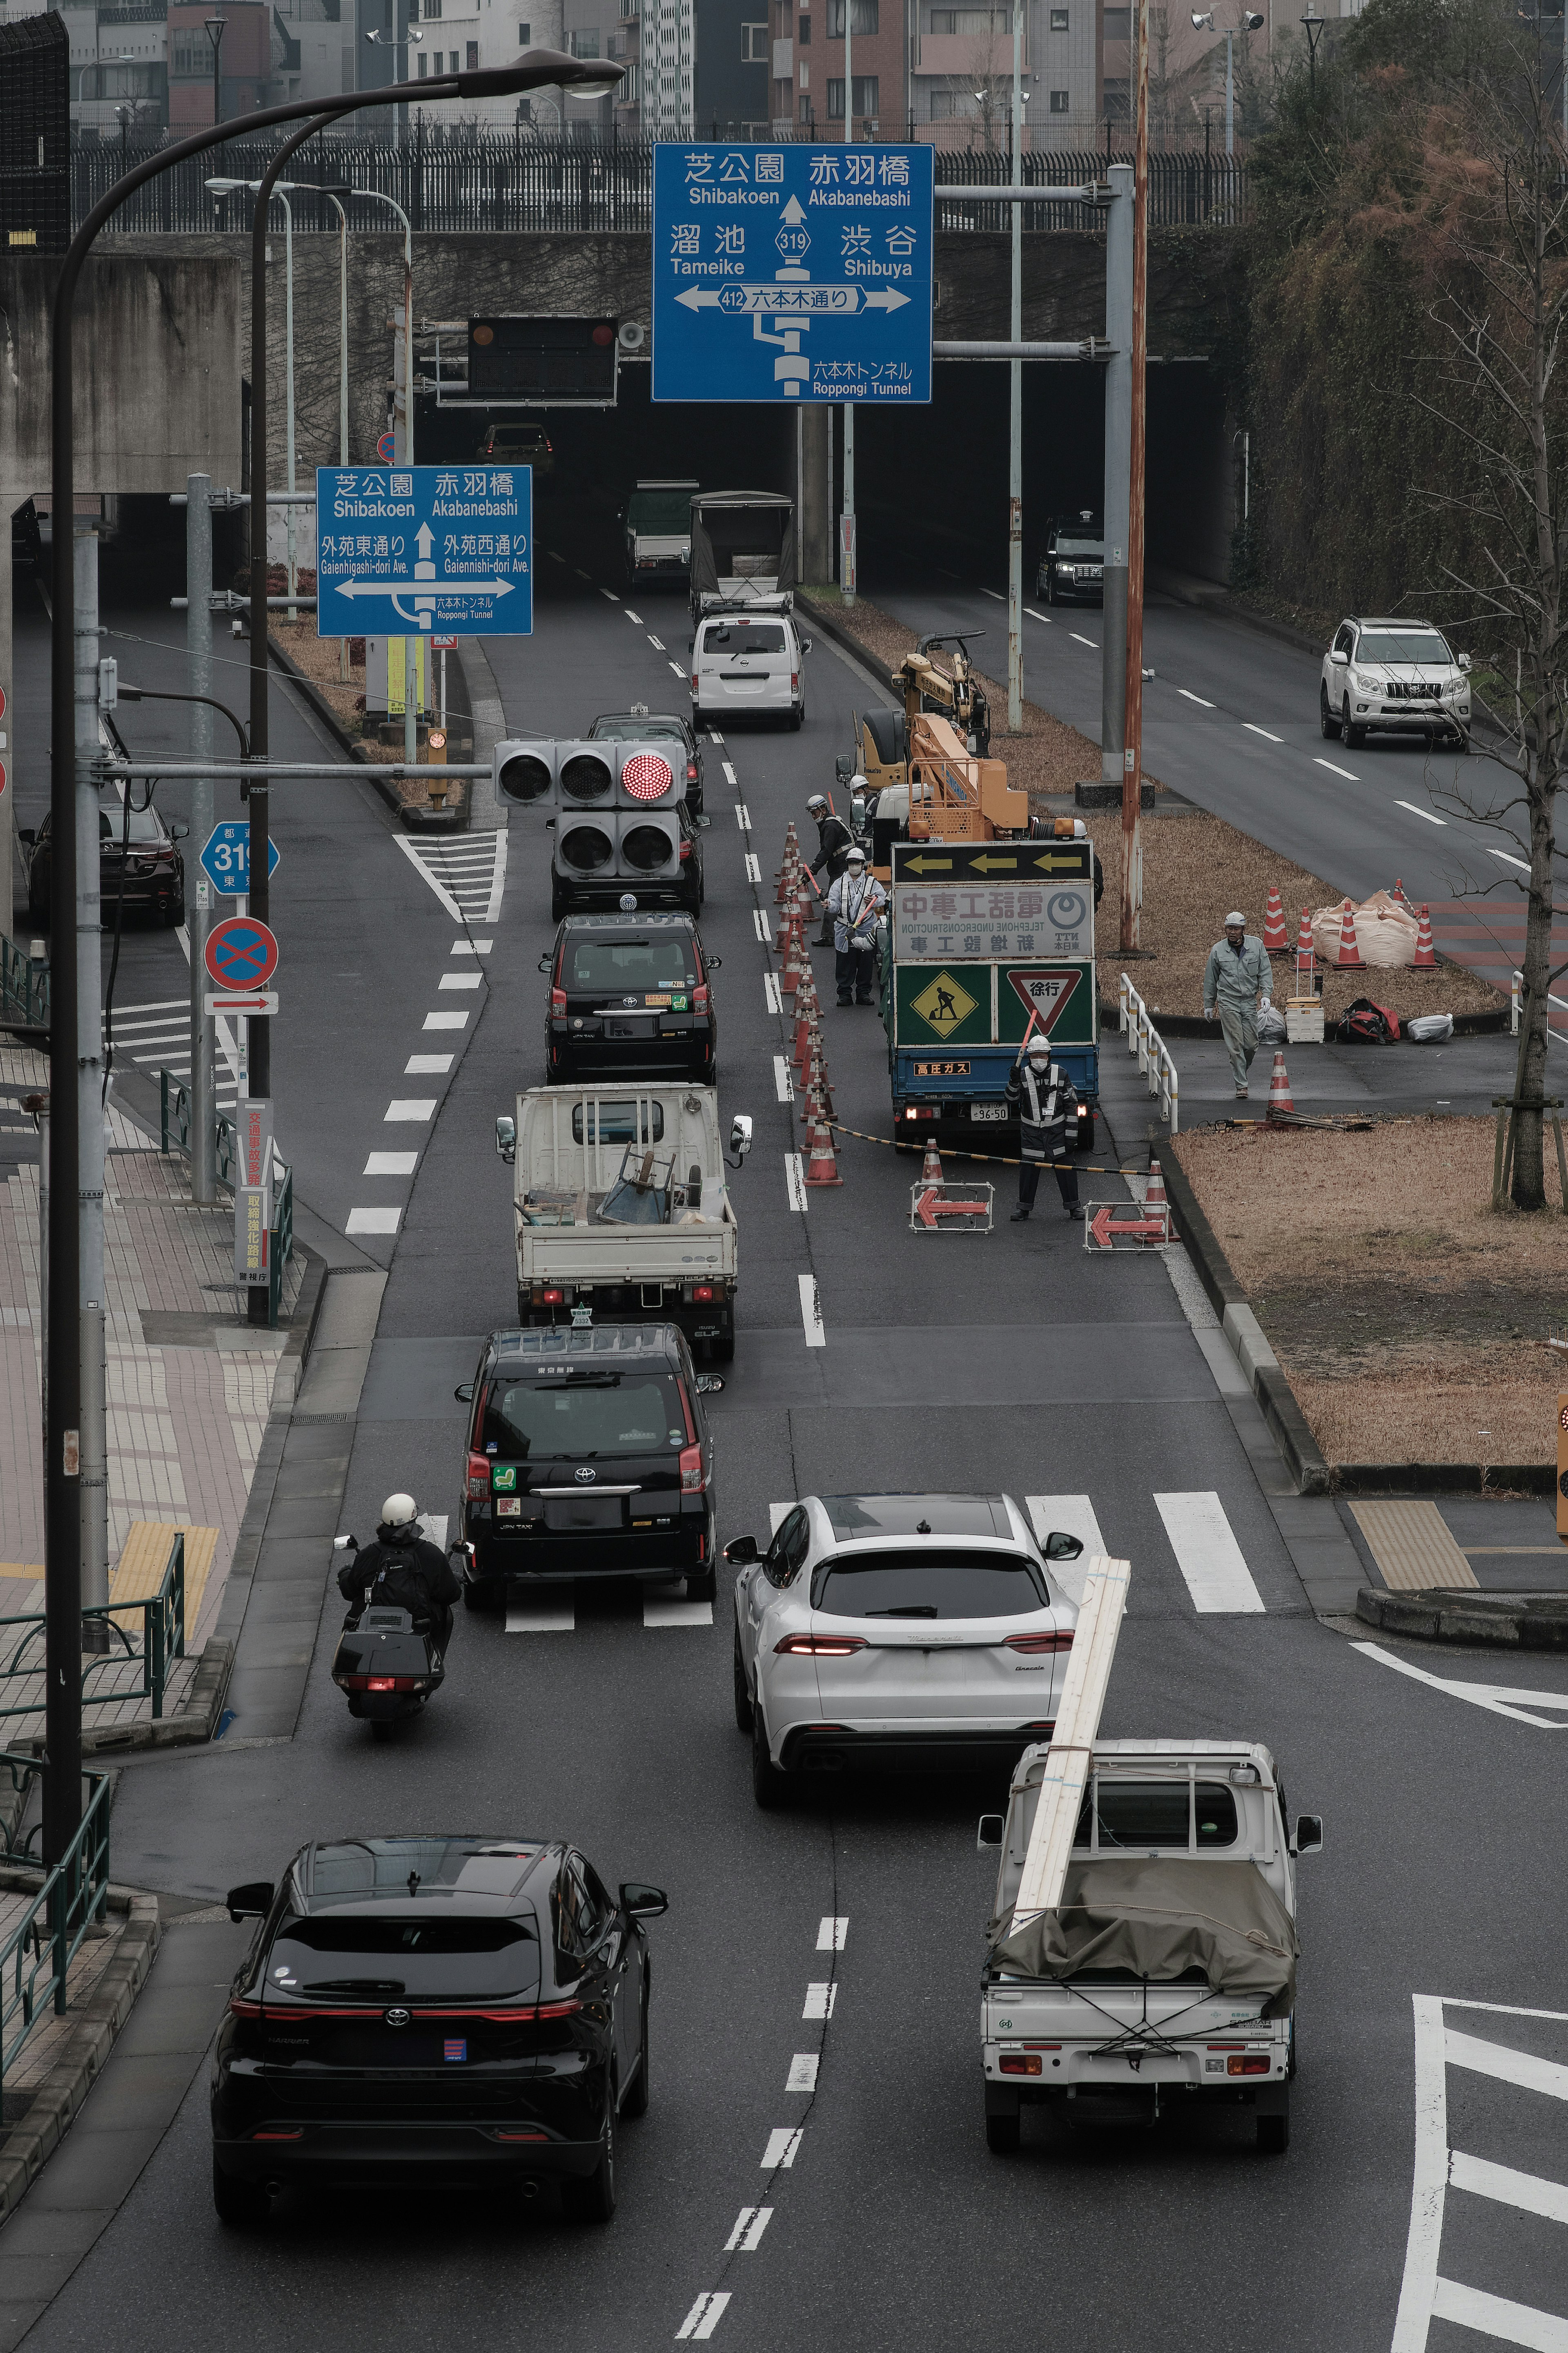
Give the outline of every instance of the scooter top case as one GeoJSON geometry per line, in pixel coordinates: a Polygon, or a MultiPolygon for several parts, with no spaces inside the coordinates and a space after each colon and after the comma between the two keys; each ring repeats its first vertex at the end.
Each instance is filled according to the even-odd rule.
{"type": "Polygon", "coordinates": [[[365,1609],[357,1627],[343,1630],[332,1667],[333,1681],[348,1694],[351,1715],[374,1721],[390,1721],[416,1713],[444,1679],[444,1661],[427,1633],[416,1630],[411,1614],[400,1609],[376,1608],[365,1609]]]}

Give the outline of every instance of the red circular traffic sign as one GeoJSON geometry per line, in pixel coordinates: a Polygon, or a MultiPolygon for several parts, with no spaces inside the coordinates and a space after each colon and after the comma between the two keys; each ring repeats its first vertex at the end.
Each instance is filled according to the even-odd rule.
{"type": "Polygon", "coordinates": [[[4,716],[7,705],[5,693],[3,686],[0,686],[0,717],[4,716]]]}
{"type": "Polygon", "coordinates": [[[279,958],[279,944],[268,925],[249,916],[232,916],[215,925],[205,944],[205,961],[209,975],[220,987],[237,992],[263,988],[276,973],[279,958]]]}
{"type": "Polygon", "coordinates": [[[387,429],[377,438],[376,448],[378,459],[384,463],[392,463],[395,456],[395,430],[387,429]]]}

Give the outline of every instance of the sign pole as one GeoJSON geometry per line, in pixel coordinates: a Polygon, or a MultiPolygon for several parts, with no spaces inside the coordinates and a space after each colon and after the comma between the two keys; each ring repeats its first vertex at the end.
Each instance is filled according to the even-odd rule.
{"type": "MultiPolygon", "coordinates": [[[[1112,196],[1108,208],[1106,244],[1106,337],[1110,349],[1105,377],[1103,508],[1101,779],[1121,795],[1125,786],[1125,751],[1129,508],[1131,426],[1133,231],[1134,173],[1131,165],[1114,163],[1107,171],[1112,196]]],[[[1126,945],[1127,910],[1124,903],[1122,945],[1126,945]]]]}
{"type": "MultiPolygon", "coordinates": [[[[1023,733],[1022,617],[1023,574],[1022,512],[1022,362],[1016,357],[1009,362],[1008,640],[1008,731],[1016,736],[1023,733]]],[[[1016,5],[1013,18],[1013,64],[1012,178],[1015,188],[1022,185],[1022,58],[1023,11],[1016,5]]],[[[1010,336],[1016,345],[1022,342],[1021,241],[1022,203],[1012,204],[1010,336]]]]}
{"type": "MultiPolygon", "coordinates": [[[[80,1512],[80,1599],[87,1606],[108,1601],[108,1524],[104,1237],[105,1134],[100,831],[100,793],[93,765],[100,750],[98,536],[89,529],[78,534],[74,543],[77,792],[77,875],[74,951],[78,976],[78,1048],[80,1382],[79,1499],[80,1512]]],[[[110,1641],[105,1621],[97,1620],[82,1649],[105,1650],[110,1641]]]]}
{"type": "MultiPolygon", "coordinates": [[[[190,1158],[192,1201],[210,1205],[216,1198],[216,1146],[215,1025],[204,1011],[205,942],[211,928],[213,890],[207,874],[199,870],[186,875],[186,921],[189,947],[191,1075],[190,1158]]],[[[212,690],[212,513],[209,476],[195,473],[187,477],[186,513],[187,687],[192,695],[210,696],[212,690]]],[[[197,777],[192,787],[191,845],[205,845],[213,825],[214,788],[210,776],[197,777]]],[[[190,706],[190,749],[193,761],[210,757],[213,750],[213,713],[209,704],[195,701],[190,706]]]]}
{"type": "Polygon", "coordinates": [[[1148,8],[1138,9],[1135,173],[1132,198],[1133,220],[1128,501],[1124,750],[1123,774],[1121,946],[1124,952],[1140,949],[1142,893],[1141,752],[1145,526],[1146,283],[1148,160],[1148,8]]]}

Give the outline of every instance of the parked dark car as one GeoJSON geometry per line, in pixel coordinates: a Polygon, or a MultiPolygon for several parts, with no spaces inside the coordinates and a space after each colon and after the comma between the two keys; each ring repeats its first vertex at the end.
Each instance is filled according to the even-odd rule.
{"type": "Polygon", "coordinates": [[[556,2179],[568,2213],[582,2221],[608,2221],[615,2210],[618,2119],[643,2115],[648,2100],[648,1954],[642,1920],[668,1908],[661,1890],[630,1882],[612,1896],[579,1852],[559,1840],[435,1834],[310,1842],[298,1852],[279,1887],[256,1882],[228,1891],[230,1917],[262,1923],[235,1980],[216,2047],[211,2097],[214,2201],[221,2220],[235,2226],[264,2221],[275,2189],[422,2170],[452,2180],[513,2179],[527,2196],[556,2179]]]}
{"type": "Polygon", "coordinates": [[[672,713],[655,713],[636,706],[630,712],[602,714],[594,721],[588,731],[589,739],[625,742],[679,742],[686,748],[686,805],[694,818],[704,814],[704,769],[700,738],[688,719],[672,713]]]}
{"type": "Polygon", "coordinates": [[[476,452],[478,459],[494,466],[515,465],[531,467],[536,478],[554,473],[554,452],[542,422],[516,421],[489,426],[476,452]]]}
{"type": "Polygon", "coordinates": [[[705,955],[694,919],[689,913],[569,916],[560,923],[553,946],[539,962],[551,979],[545,1055],[547,1082],[675,1074],[707,1083],[715,1075],[717,1054],[717,1018],[710,976],[722,960],[705,955]]]}
{"type": "Polygon", "coordinates": [[[1063,601],[1102,602],[1104,548],[1103,522],[1099,512],[1082,509],[1075,514],[1052,518],[1047,525],[1046,552],[1037,569],[1037,592],[1052,604],[1063,601]]]}
{"type": "MultiPolygon", "coordinates": [[[[608,1324],[534,1332],[500,1330],[487,1340],[474,1379],[455,1393],[471,1406],[461,1516],[465,1605],[476,1610],[500,1607],[509,1585],[621,1577],[661,1583],[684,1577],[688,1598],[711,1600],[716,1592],[712,1448],[702,1405],[703,1390],[722,1383],[695,1373],[689,1342],[674,1324],[608,1324]]],[[[616,1293],[610,1288],[595,1298],[613,1314],[616,1293]]]]}
{"type": "MultiPolygon", "coordinates": [[[[106,796],[100,808],[100,889],[104,926],[112,927],[116,900],[122,887],[124,912],[153,913],[165,926],[174,927],[184,921],[184,865],[176,843],[189,833],[184,821],[165,822],[155,806],[132,810],[129,820],[129,849],[122,853],[126,811],[117,797],[106,796]]],[[[26,871],[29,913],[35,924],[47,925],[50,902],[50,817],[47,812],[38,828],[18,828],[26,871]]]]}

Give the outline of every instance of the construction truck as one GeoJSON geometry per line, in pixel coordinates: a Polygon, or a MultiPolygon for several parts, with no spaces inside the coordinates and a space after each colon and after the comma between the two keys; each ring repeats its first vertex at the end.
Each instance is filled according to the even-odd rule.
{"type": "Polygon", "coordinates": [[[1298,1955],[1296,1862],[1322,1845],[1321,1820],[1303,1813],[1291,1827],[1279,1771],[1270,1749],[1252,1740],[1100,1739],[1098,1728],[1130,1579],[1129,1563],[1100,1557],[1089,1561],[1070,1659],[1050,1742],[1026,1749],[1014,1773],[1008,1814],[981,1817],[979,1846],[1001,1849],[982,1986],[982,2051],[986,2142],[997,2153],[1018,2147],[1024,2105],[1047,2104],[1072,2127],[1152,2126],[1163,2111],[1208,2105],[1248,2113],[1261,2153],[1282,2153],[1288,2146],[1298,1955]]]}
{"type": "Polygon", "coordinates": [[[708,613],[726,608],[790,611],[798,577],[795,504],[788,495],[757,491],[699,491],[689,499],[690,615],[695,625],[708,613]]]}

